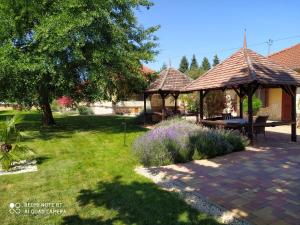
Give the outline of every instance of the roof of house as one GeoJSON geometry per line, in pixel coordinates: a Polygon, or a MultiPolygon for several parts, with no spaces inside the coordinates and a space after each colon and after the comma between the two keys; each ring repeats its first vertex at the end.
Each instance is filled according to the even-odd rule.
{"type": "Polygon", "coordinates": [[[254,82],[267,86],[292,85],[300,86],[300,74],[291,69],[276,63],[269,59],[247,48],[247,47],[244,41],[244,47],[239,50],[222,62],[191,83],[191,84],[186,86],[185,91],[191,91],[211,89],[232,88],[237,86],[254,82]]]}
{"type": "Polygon", "coordinates": [[[168,68],[164,70],[159,74],[157,79],[149,85],[149,86],[146,90],[146,92],[157,92],[161,91],[170,92],[174,91],[175,92],[183,90],[185,86],[186,86],[191,83],[192,79],[188,77],[188,76],[176,69],[172,68],[168,68]]]}
{"type": "Polygon", "coordinates": [[[142,73],[147,74],[151,74],[155,72],[155,71],[144,65],[142,65],[142,73]]]}
{"type": "Polygon", "coordinates": [[[268,58],[282,65],[290,68],[296,70],[296,69],[300,69],[300,43],[287,48],[280,51],[270,55],[268,58]]]}

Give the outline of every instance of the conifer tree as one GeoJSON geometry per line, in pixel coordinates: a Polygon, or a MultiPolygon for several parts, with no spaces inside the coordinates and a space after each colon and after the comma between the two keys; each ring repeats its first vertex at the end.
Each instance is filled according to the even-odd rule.
{"type": "Polygon", "coordinates": [[[180,72],[185,73],[189,68],[189,64],[187,59],[186,56],[183,56],[180,63],[179,67],[179,71],[182,71],[180,72]]]}
{"type": "Polygon", "coordinates": [[[220,62],[219,57],[218,59],[217,53],[214,57],[213,62],[213,67],[219,64],[220,62]]]}
{"type": "Polygon", "coordinates": [[[209,61],[207,57],[204,57],[202,62],[202,66],[201,66],[204,71],[207,71],[211,69],[211,66],[209,61]]]}
{"type": "Polygon", "coordinates": [[[194,54],[193,55],[192,60],[190,66],[190,70],[193,70],[198,69],[199,66],[196,58],[194,54]]]}

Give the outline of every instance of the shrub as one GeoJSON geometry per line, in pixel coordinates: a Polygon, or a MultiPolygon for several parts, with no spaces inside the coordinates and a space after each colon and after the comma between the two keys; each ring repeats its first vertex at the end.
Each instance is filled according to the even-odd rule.
{"type": "Polygon", "coordinates": [[[51,104],[51,107],[52,111],[57,112],[61,111],[60,110],[59,104],[58,104],[57,100],[53,100],[51,104]]]}
{"type": "Polygon", "coordinates": [[[19,142],[21,138],[21,133],[17,130],[16,125],[22,122],[22,118],[18,113],[11,118],[8,118],[1,128],[0,133],[0,138],[1,142],[0,149],[0,160],[1,168],[6,171],[10,170],[13,166],[15,162],[20,162],[18,161],[32,159],[34,154],[34,152],[32,149],[25,145],[15,144],[12,143],[15,142],[19,142]]]}
{"type": "Polygon", "coordinates": [[[248,144],[246,138],[240,135],[235,131],[220,129],[201,128],[196,125],[184,120],[177,118],[164,121],[157,125],[154,129],[147,132],[143,135],[136,139],[133,145],[133,151],[143,165],[148,166],[157,166],[175,163],[181,163],[189,161],[193,159],[199,159],[210,158],[230,153],[236,151],[244,150],[246,145],[248,144]]]}
{"type": "Polygon", "coordinates": [[[249,140],[244,136],[240,134],[237,130],[229,130],[219,129],[220,136],[221,134],[226,140],[228,142],[232,145],[233,149],[234,152],[239,151],[245,150],[245,147],[249,144],[249,140]]]}
{"type": "Polygon", "coordinates": [[[203,128],[193,133],[190,137],[190,148],[192,148],[195,153],[193,159],[204,159],[226,154],[230,153],[233,151],[233,147],[226,139],[221,133],[219,130],[213,129],[203,128]]]}
{"type": "Polygon", "coordinates": [[[188,147],[189,137],[190,133],[198,128],[197,126],[185,121],[177,119],[171,119],[163,122],[157,126],[153,129],[141,136],[134,142],[133,147],[134,154],[138,157],[141,163],[146,166],[150,166],[165,165],[172,163],[177,163],[191,161],[193,154],[192,149],[188,147]]]}
{"type": "Polygon", "coordinates": [[[62,106],[60,107],[65,107],[67,108],[72,107],[72,106],[74,102],[72,98],[68,96],[63,96],[58,99],[57,100],[58,105],[62,106]]]}
{"type": "Polygon", "coordinates": [[[94,113],[91,108],[84,106],[79,106],[78,109],[79,114],[82,115],[93,115],[94,113]]]}
{"type": "MultiPolygon", "coordinates": [[[[258,98],[255,96],[253,96],[252,103],[253,111],[253,115],[256,115],[262,106],[262,101],[258,98]]],[[[245,112],[248,112],[248,98],[245,98],[243,101],[243,107],[245,112]]]]}

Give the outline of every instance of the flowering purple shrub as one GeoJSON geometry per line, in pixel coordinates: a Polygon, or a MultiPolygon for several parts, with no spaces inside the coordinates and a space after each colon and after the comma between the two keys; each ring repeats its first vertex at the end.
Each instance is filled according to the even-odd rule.
{"type": "Polygon", "coordinates": [[[185,120],[179,119],[173,119],[162,122],[153,129],[136,139],[133,145],[133,151],[143,165],[148,166],[157,166],[190,161],[194,159],[212,158],[213,157],[230,153],[236,151],[244,150],[248,140],[234,131],[219,129],[213,129],[203,128],[196,125],[185,120]]]}
{"type": "Polygon", "coordinates": [[[133,150],[140,160],[142,164],[146,166],[165,165],[172,163],[186,162],[192,160],[193,153],[189,147],[189,136],[194,130],[200,129],[196,125],[186,121],[176,119],[161,123],[153,129],[141,136],[134,142],[133,146],[133,150]]]}
{"type": "Polygon", "coordinates": [[[244,150],[246,145],[248,145],[248,139],[237,132],[239,131],[220,129],[215,129],[203,128],[199,130],[190,135],[190,148],[192,148],[194,152],[193,159],[198,159],[211,158],[222,155],[228,154],[232,152],[244,150]]]}

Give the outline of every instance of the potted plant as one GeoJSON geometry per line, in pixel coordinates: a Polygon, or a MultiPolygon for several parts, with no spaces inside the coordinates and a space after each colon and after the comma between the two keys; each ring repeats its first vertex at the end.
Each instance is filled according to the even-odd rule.
{"type": "Polygon", "coordinates": [[[30,158],[34,155],[34,151],[32,149],[25,145],[21,145],[19,144],[21,137],[21,133],[17,130],[16,125],[22,122],[22,118],[18,113],[11,118],[6,120],[6,121],[0,129],[0,139],[1,143],[0,148],[0,164],[3,170],[7,171],[11,169],[14,165],[22,160],[26,160],[30,158]],[[14,144],[12,143],[17,142],[14,144]]]}

